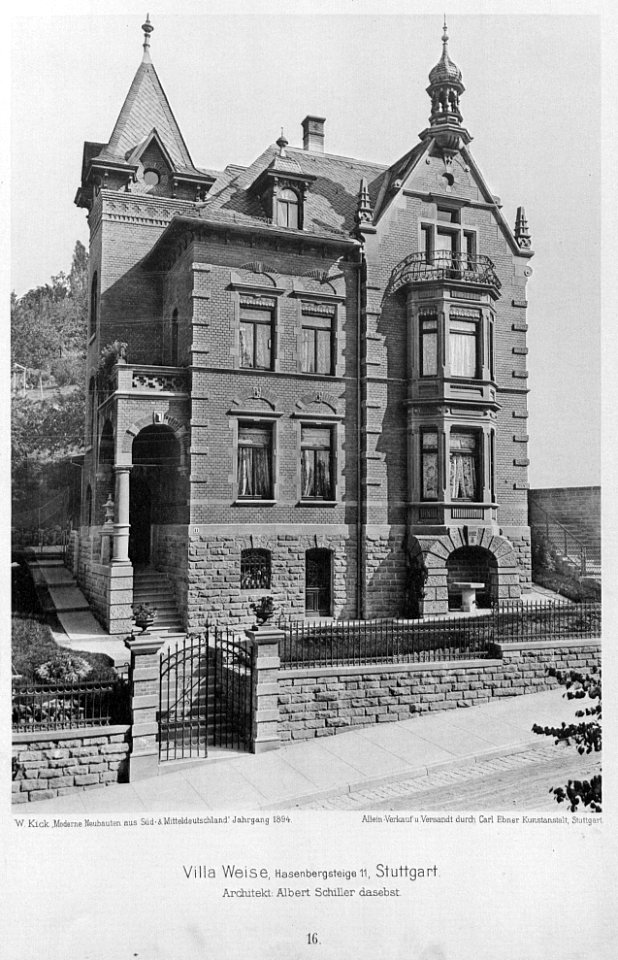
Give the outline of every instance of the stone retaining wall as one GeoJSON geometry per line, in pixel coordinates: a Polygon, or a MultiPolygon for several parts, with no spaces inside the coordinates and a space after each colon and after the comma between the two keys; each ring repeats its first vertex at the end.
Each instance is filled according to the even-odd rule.
{"type": "Polygon", "coordinates": [[[13,766],[12,803],[19,803],[48,799],[127,780],[126,772],[129,749],[128,737],[130,728],[125,725],[98,728],[13,734],[13,766]]]}
{"type": "Polygon", "coordinates": [[[279,728],[281,741],[298,740],[330,735],[379,722],[403,720],[422,713],[486,703],[493,697],[504,697],[541,692],[557,685],[555,680],[547,675],[548,667],[584,670],[600,662],[600,640],[575,640],[558,644],[554,642],[518,643],[495,648],[497,659],[414,664],[385,664],[369,666],[317,668],[279,672],[279,728]]]}

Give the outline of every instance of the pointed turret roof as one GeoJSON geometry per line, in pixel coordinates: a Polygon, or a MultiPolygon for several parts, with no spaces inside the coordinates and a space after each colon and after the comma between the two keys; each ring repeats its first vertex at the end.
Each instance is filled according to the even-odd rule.
{"type": "Polygon", "coordinates": [[[195,168],[167,98],[150,57],[149,36],[153,29],[148,16],[143,28],[145,36],[143,57],[134,78],[115,125],[109,142],[100,154],[101,158],[122,161],[155,129],[177,170],[194,171],[195,168]]]}

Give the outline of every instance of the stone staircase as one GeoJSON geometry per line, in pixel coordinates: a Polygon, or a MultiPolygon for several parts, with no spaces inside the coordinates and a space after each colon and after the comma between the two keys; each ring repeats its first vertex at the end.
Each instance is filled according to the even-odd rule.
{"type": "Polygon", "coordinates": [[[142,604],[147,604],[157,609],[157,616],[153,626],[150,630],[151,633],[164,634],[170,637],[183,636],[185,632],[175,599],[173,589],[167,577],[162,573],[149,566],[136,566],[134,570],[133,593],[133,607],[142,604]]]}

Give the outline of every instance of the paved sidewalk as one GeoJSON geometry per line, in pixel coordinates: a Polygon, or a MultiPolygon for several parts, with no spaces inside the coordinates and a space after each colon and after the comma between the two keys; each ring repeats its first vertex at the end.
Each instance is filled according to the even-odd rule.
{"type": "Polygon", "coordinates": [[[582,701],[566,701],[561,688],[537,694],[501,699],[482,706],[438,712],[404,721],[379,724],[328,737],[286,745],[280,749],[259,755],[218,751],[211,759],[174,771],[173,763],[164,765],[171,771],[136,783],[121,784],[14,807],[14,815],[64,814],[103,815],[121,811],[132,812],[190,811],[288,809],[308,801],[423,776],[438,771],[452,771],[475,762],[507,756],[551,743],[548,739],[532,734],[533,723],[554,726],[571,720],[582,701]]]}

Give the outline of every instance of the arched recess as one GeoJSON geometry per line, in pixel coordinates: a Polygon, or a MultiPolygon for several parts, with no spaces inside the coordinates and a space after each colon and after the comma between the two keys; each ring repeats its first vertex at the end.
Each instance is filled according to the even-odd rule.
{"type": "Polygon", "coordinates": [[[129,557],[134,564],[143,564],[157,560],[158,538],[164,526],[187,523],[187,481],[181,468],[183,459],[182,443],[174,429],[167,423],[153,423],[151,419],[134,437],[131,448],[132,469],[130,475],[129,520],[130,524],[129,545],[129,557]]]}
{"type": "Polygon", "coordinates": [[[457,583],[466,582],[482,583],[484,587],[476,591],[476,602],[478,607],[485,608],[489,607],[493,601],[498,600],[498,565],[495,557],[490,550],[477,546],[463,546],[454,550],[448,557],[446,562],[447,570],[447,584],[449,609],[456,609],[461,607],[461,590],[453,586],[457,583]]]}

